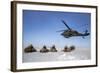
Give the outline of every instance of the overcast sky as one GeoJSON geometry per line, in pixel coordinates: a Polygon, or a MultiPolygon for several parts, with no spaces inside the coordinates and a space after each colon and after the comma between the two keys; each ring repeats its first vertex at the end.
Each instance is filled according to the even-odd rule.
{"type": "Polygon", "coordinates": [[[89,13],[84,13],[68,12],[64,12],[48,11],[39,11],[27,10],[23,10],[23,43],[24,47],[30,44],[31,44],[35,47],[43,48],[42,47],[43,45],[47,45],[45,46],[50,47],[55,44],[56,47],[59,48],[63,48],[66,44],[67,46],[74,45],[79,48],[90,48],[90,36],[86,36],[84,40],[82,37],[77,37],[65,38],[60,34],[63,32],[58,32],[56,31],[67,29],[67,27],[63,24],[61,20],[64,20],[68,25],[68,26],[74,30],[76,30],[81,33],[85,33],[85,30],[88,30],[90,32],[91,23],[90,18],[91,20],[91,14],[89,13]]]}

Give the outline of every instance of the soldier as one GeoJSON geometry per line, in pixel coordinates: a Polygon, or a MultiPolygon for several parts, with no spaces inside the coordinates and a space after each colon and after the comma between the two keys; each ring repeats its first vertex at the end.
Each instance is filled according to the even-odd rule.
{"type": "Polygon", "coordinates": [[[33,52],[37,52],[37,50],[31,45],[33,44],[30,45],[24,49],[24,52],[28,53],[33,52]]]}
{"type": "Polygon", "coordinates": [[[70,50],[73,51],[71,50],[75,50],[75,46],[70,46],[70,50]]]}
{"type": "Polygon", "coordinates": [[[42,49],[39,51],[43,53],[49,52],[49,51],[45,45],[44,45],[42,49]]]}
{"type": "Polygon", "coordinates": [[[50,52],[57,52],[56,47],[55,49],[55,45],[54,45],[50,48],[50,52]]]}
{"type": "Polygon", "coordinates": [[[69,48],[66,46],[65,46],[63,51],[66,52],[68,52],[69,48]]]}

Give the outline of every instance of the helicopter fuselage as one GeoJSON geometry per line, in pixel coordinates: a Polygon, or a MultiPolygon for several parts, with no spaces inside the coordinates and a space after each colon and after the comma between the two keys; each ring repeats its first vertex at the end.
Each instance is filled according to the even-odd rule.
{"type": "Polygon", "coordinates": [[[74,30],[67,30],[62,33],[60,34],[66,38],[77,36],[83,36],[81,37],[87,36],[91,33],[83,33],[83,34],[78,32],[74,30]]]}

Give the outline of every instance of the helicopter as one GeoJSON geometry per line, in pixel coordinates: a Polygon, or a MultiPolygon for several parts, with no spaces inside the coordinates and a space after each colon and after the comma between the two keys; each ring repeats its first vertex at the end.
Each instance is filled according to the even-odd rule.
{"type": "Polygon", "coordinates": [[[68,29],[65,30],[61,30],[57,32],[62,32],[61,34],[63,37],[65,37],[65,38],[76,37],[80,36],[83,38],[86,36],[90,35],[90,33],[88,32],[88,30],[85,31],[85,33],[81,33],[77,31],[70,28],[64,20],[62,20],[62,23],[65,24],[65,25],[68,29]],[[63,31],[63,32],[62,31],[63,31]]]}

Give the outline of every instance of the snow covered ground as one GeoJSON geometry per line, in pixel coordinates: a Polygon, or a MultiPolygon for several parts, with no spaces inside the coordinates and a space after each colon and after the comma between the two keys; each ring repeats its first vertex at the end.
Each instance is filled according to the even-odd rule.
{"type": "Polygon", "coordinates": [[[38,52],[28,53],[24,53],[23,51],[23,62],[44,62],[48,61],[46,62],[51,61],[62,61],[75,60],[86,60],[91,59],[91,50],[89,49],[75,49],[74,51],[70,52],[60,52],[62,51],[54,52],[42,53],[38,52]]]}

